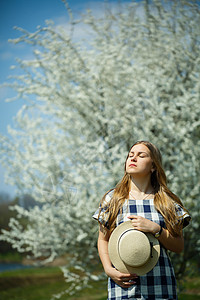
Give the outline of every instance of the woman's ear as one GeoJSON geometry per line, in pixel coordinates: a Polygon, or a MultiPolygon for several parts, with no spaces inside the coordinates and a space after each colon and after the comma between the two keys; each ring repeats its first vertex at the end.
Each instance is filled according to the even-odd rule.
{"type": "Polygon", "coordinates": [[[156,169],[156,167],[153,161],[152,164],[151,173],[153,173],[156,169]]]}

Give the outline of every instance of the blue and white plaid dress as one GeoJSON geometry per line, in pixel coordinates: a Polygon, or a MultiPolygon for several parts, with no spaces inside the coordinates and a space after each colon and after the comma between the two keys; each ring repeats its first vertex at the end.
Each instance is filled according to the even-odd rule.
{"type": "MultiPolygon", "coordinates": [[[[158,261],[155,267],[149,272],[143,276],[139,276],[136,284],[128,288],[123,288],[118,285],[110,278],[108,278],[108,300],[136,299],[139,300],[165,300],[163,299],[172,300],[177,300],[176,281],[172,264],[165,248],[160,244],[160,256],[158,261]]],[[[131,215],[136,215],[141,216],[150,220],[157,223],[166,229],[164,218],[155,208],[153,199],[137,200],[127,199],[124,204],[122,210],[122,214],[118,215],[116,225],[117,226],[122,223],[131,219],[126,218],[131,215]]],[[[184,227],[188,225],[190,220],[190,216],[177,204],[175,204],[177,209],[178,215],[184,219],[184,227]]],[[[106,195],[105,202],[108,203],[113,195],[113,190],[106,195]]],[[[93,216],[94,219],[98,220],[98,216],[99,210],[97,210],[93,216]]],[[[99,222],[106,224],[107,220],[103,219],[100,215],[99,222]]]]}

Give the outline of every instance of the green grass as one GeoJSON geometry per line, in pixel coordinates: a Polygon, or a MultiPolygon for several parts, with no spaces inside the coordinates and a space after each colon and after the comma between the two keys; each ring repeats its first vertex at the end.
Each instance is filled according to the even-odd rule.
{"type": "MultiPolygon", "coordinates": [[[[50,300],[52,295],[63,291],[69,287],[69,283],[65,283],[61,270],[57,267],[44,267],[40,268],[34,268],[4,272],[0,273],[0,295],[1,300],[50,300]]],[[[107,300],[107,281],[99,281],[97,282],[92,282],[92,288],[86,288],[72,296],[64,295],[59,299],[64,300],[107,300]]],[[[179,296],[179,300],[200,300],[200,277],[196,276],[195,278],[189,278],[184,284],[184,292],[179,296]]]]}
{"type": "Polygon", "coordinates": [[[200,300],[200,296],[199,295],[185,294],[181,294],[178,299],[181,300],[200,300]]]}
{"type": "Polygon", "coordinates": [[[57,268],[32,268],[28,269],[18,270],[13,271],[5,272],[0,273],[0,290],[2,300],[26,300],[30,299],[35,300],[33,299],[45,300],[50,299],[52,294],[60,291],[64,287],[65,283],[63,279],[62,272],[57,268]]]}
{"type": "Polygon", "coordinates": [[[17,252],[8,252],[6,253],[0,253],[0,262],[9,263],[21,263],[22,259],[23,256],[21,256],[23,255],[17,252]]]}
{"type": "Polygon", "coordinates": [[[12,276],[17,277],[26,277],[30,275],[34,277],[34,276],[36,277],[45,276],[49,274],[54,275],[61,275],[62,277],[62,272],[59,267],[33,267],[35,268],[30,268],[17,270],[5,271],[0,273],[0,281],[1,279],[1,278],[12,277],[12,276]]]}
{"type": "MultiPolygon", "coordinates": [[[[61,270],[57,267],[44,267],[40,268],[34,268],[19,270],[10,271],[0,273],[0,290],[1,300],[49,300],[53,294],[56,294],[65,290],[69,288],[69,284],[65,282],[61,270]]],[[[60,299],[63,300],[73,300],[77,299],[82,300],[105,300],[107,295],[106,290],[106,282],[104,281],[92,283],[92,289],[86,288],[72,296],[63,295],[60,299]]]]}
{"type": "Polygon", "coordinates": [[[200,300],[200,276],[196,276],[194,277],[188,278],[183,284],[183,292],[180,294],[179,299],[180,300],[200,300]]]}

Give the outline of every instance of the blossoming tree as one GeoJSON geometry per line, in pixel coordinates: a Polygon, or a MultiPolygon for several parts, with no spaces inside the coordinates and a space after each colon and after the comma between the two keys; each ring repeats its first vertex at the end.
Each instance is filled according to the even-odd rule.
{"type": "Polygon", "coordinates": [[[10,220],[10,230],[2,232],[1,239],[7,240],[20,252],[31,252],[35,258],[45,257],[44,264],[67,252],[70,258],[63,269],[66,280],[71,281],[71,292],[88,282],[90,278],[96,279],[92,271],[97,267],[93,262],[97,260],[96,240],[97,236],[97,225],[91,217],[104,193],[115,185],[121,179],[126,153],[135,141],[145,139],[152,141],[159,147],[163,155],[165,168],[169,181],[170,188],[179,196],[192,215],[193,221],[185,232],[185,251],[180,257],[174,257],[177,273],[182,274],[187,266],[198,253],[200,241],[196,233],[199,228],[199,171],[198,160],[200,156],[200,107],[199,103],[200,91],[200,9],[197,1],[157,1],[145,1],[123,5],[113,10],[107,10],[97,19],[90,10],[78,20],[71,19],[71,30],[56,27],[50,22],[32,34],[20,28],[22,35],[13,42],[29,43],[33,49],[34,59],[18,61],[18,66],[23,72],[11,86],[15,88],[19,96],[28,101],[17,114],[14,128],[9,128],[10,138],[1,136],[1,161],[6,166],[8,180],[17,187],[19,192],[32,195],[39,204],[29,209],[15,205],[16,217],[10,220]],[[73,32],[81,26],[88,29],[88,39],[82,40],[74,39],[73,32]],[[71,266],[83,271],[80,279],[76,272],[72,274],[68,272],[71,266]],[[28,225],[22,226],[20,218],[26,218],[28,225]]]}

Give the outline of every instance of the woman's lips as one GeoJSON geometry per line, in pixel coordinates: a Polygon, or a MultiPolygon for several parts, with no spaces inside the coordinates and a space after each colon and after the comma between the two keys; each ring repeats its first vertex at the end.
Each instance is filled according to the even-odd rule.
{"type": "Polygon", "coordinates": [[[129,167],[138,167],[134,164],[130,164],[129,167]]]}

